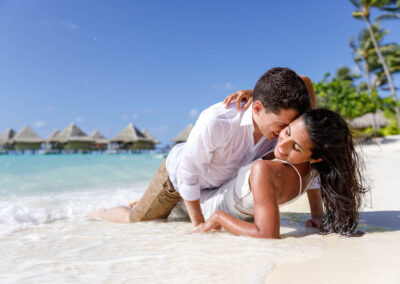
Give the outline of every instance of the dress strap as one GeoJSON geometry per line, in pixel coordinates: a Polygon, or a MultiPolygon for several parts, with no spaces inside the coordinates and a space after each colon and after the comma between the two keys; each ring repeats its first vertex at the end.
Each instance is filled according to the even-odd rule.
{"type": "Polygon", "coordinates": [[[293,167],[294,171],[295,170],[299,177],[300,188],[299,192],[298,197],[301,195],[302,191],[302,178],[300,173],[296,167],[294,165],[287,161],[281,160],[276,158],[273,160],[275,160],[288,164],[293,167]]]}

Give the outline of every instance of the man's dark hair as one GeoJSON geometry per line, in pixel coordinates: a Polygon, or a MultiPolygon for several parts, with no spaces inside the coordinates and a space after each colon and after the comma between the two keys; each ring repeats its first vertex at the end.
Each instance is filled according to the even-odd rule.
{"type": "Polygon", "coordinates": [[[295,109],[300,114],[301,114],[310,108],[310,98],[305,83],[292,69],[277,67],[271,69],[263,75],[261,77],[254,88],[253,97],[254,101],[259,100],[267,111],[269,111],[278,114],[281,109],[295,109]]]}

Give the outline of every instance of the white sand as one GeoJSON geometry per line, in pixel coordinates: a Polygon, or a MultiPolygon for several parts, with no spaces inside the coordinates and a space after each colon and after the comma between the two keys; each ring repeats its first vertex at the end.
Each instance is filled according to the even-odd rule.
{"type": "MultiPolygon", "coordinates": [[[[381,145],[367,145],[362,147],[366,164],[371,191],[366,203],[366,207],[361,214],[360,220],[361,228],[367,233],[361,238],[346,238],[335,235],[325,236],[312,235],[304,236],[303,240],[322,242],[322,249],[307,259],[287,257],[280,259],[274,269],[268,273],[264,283],[400,283],[400,166],[400,136],[391,136],[377,141],[381,145]]],[[[309,212],[307,199],[303,198],[283,209],[287,212],[309,212]]]]}
{"type": "Polygon", "coordinates": [[[205,234],[190,234],[191,226],[190,222],[149,222],[122,225],[105,222],[90,222],[79,216],[67,218],[0,236],[0,283],[183,283],[263,283],[323,283],[400,283],[400,212],[398,183],[400,158],[400,136],[386,139],[382,147],[372,146],[365,147],[368,171],[372,182],[372,190],[369,201],[372,205],[366,208],[361,217],[361,228],[367,234],[359,238],[346,238],[335,235],[323,236],[316,234],[317,230],[304,228],[304,222],[308,217],[308,203],[306,199],[302,199],[286,207],[281,216],[281,240],[267,240],[233,236],[225,232],[205,234]]]}

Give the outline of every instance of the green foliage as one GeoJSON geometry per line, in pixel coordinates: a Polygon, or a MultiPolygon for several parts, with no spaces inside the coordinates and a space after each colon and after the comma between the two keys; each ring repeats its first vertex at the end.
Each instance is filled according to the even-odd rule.
{"type": "Polygon", "coordinates": [[[330,81],[327,81],[329,74],[326,74],[324,79],[320,82],[312,84],[314,88],[317,98],[317,106],[338,112],[349,121],[355,118],[371,112],[374,113],[379,109],[385,110],[391,113],[395,113],[396,102],[391,98],[380,98],[375,88],[369,95],[367,90],[361,90],[354,86],[350,80],[340,80],[336,78],[330,81]]]}

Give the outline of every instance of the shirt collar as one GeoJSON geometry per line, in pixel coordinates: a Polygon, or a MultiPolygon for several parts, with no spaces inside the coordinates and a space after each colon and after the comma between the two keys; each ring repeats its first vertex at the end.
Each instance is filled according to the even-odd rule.
{"type": "Polygon", "coordinates": [[[242,116],[240,125],[242,126],[253,125],[252,112],[252,105],[246,110],[245,110],[243,115],[242,116]]]}

